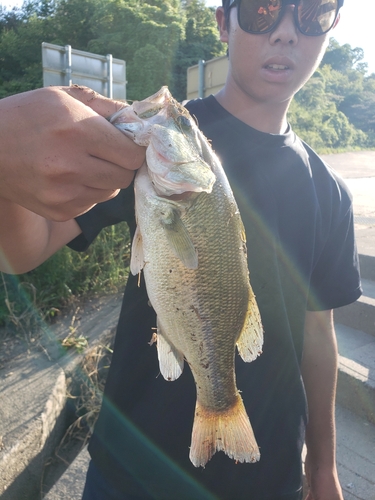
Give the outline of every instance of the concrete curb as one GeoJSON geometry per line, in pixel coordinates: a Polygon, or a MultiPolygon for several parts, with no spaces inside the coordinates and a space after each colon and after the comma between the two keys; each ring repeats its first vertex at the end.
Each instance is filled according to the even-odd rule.
{"type": "MultiPolygon", "coordinates": [[[[66,379],[63,370],[57,366],[52,365],[28,378],[27,389],[32,396],[43,385],[44,394],[39,395],[38,408],[34,408],[33,417],[26,422],[20,417],[18,426],[14,421],[11,429],[3,437],[3,448],[0,455],[0,490],[2,500],[19,500],[31,498],[39,493],[40,485],[40,479],[44,464],[47,459],[53,452],[56,445],[61,438],[65,430],[66,408],[66,379]],[[41,377],[43,381],[41,386],[41,377]]],[[[20,393],[25,383],[21,370],[10,375],[7,380],[12,392],[16,389],[18,397],[23,397],[20,393]]]]}
{"type": "Polygon", "coordinates": [[[360,254],[359,257],[360,268],[361,272],[361,276],[365,279],[375,281],[375,256],[370,255],[360,254]]]}
{"type": "Polygon", "coordinates": [[[339,363],[337,393],[336,399],[338,403],[352,411],[375,425],[375,337],[341,324],[335,324],[339,353],[339,363]]]}
{"type": "Polygon", "coordinates": [[[359,328],[366,333],[375,336],[375,283],[367,279],[362,279],[363,294],[356,302],[340,308],[335,309],[334,316],[336,322],[346,325],[354,329],[358,329],[359,328]]]}
{"type": "MultiPolygon", "coordinates": [[[[26,360],[24,352],[17,360],[12,360],[6,368],[0,371],[0,388],[2,395],[2,403],[0,407],[0,500],[33,500],[39,497],[44,467],[47,459],[53,455],[67,428],[69,413],[67,402],[68,390],[77,378],[76,374],[85,353],[79,354],[71,350],[61,357],[61,349],[56,339],[65,337],[69,333],[70,317],[49,332],[43,343],[43,351],[29,353],[26,360]]],[[[78,329],[79,334],[89,339],[90,349],[115,328],[121,304],[122,294],[100,298],[85,306],[86,310],[78,329]]]]}
{"type": "Polygon", "coordinates": [[[47,494],[44,498],[44,500],[81,500],[84,488],[85,480],[90,458],[87,448],[84,448],[79,454],[72,464],[70,465],[68,469],[54,486],[47,494]]]}

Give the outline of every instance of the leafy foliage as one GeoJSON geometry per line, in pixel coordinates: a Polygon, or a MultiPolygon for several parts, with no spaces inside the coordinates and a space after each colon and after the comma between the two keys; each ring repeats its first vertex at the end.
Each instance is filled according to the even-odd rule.
{"type": "Polygon", "coordinates": [[[96,14],[96,35],[88,44],[88,49],[93,52],[104,53],[112,53],[114,57],[127,60],[127,71],[128,85],[127,92],[129,100],[142,99],[157,91],[163,85],[172,86],[172,79],[175,57],[183,32],[184,14],[181,8],[180,2],[174,0],[141,2],[134,0],[111,0],[101,5],[96,14]]]}
{"type": "Polygon", "coordinates": [[[0,15],[0,98],[9,95],[28,90],[40,87],[42,86],[41,44],[50,34],[49,26],[47,20],[37,16],[39,15],[29,6],[28,10],[22,11],[14,9],[9,13],[3,10],[0,15]]]}
{"type": "Polygon", "coordinates": [[[192,0],[185,3],[185,12],[186,20],[184,28],[184,36],[180,43],[176,54],[173,80],[172,93],[178,100],[182,100],[186,98],[186,79],[187,69],[191,66],[196,64],[200,59],[207,60],[224,55],[226,51],[226,47],[219,41],[217,28],[214,13],[214,9],[208,9],[202,0],[192,0]]]}
{"type": "Polygon", "coordinates": [[[367,64],[362,63],[363,55],[363,50],[359,48],[352,49],[348,44],[341,46],[332,37],[329,46],[320,67],[306,84],[296,95],[290,108],[289,119],[297,133],[314,148],[321,152],[328,152],[371,148],[375,148],[375,74],[366,77],[367,64]]]}
{"type": "Polygon", "coordinates": [[[36,314],[44,318],[52,317],[57,310],[67,304],[75,296],[102,291],[115,291],[125,284],[128,274],[130,247],[129,231],[125,222],[103,230],[86,252],[80,253],[73,251],[66,247],[63,248],[35,270],[16,276],[2,274],[2,283],[0,279],[0,324],[7,323],[10,308],[14,317],[21,316],[26,309],[32,315],[36,314]]]}

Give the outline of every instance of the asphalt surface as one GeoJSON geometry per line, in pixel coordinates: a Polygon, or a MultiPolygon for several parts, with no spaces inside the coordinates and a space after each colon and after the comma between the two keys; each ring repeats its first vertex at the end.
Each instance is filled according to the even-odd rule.
{"type": "Polygon", "coordinates": [[[341,177],[343,177],[351,192],[353,197],[354,219],[355,223],[357,244],[359,252],[366,255],[375,256],[375,151],[368,151],[364,152],[355,152],[321,156],[341,177]]]}

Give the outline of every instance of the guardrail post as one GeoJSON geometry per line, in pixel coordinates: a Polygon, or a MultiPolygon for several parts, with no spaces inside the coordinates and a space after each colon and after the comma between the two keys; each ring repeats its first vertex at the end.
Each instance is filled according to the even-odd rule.
{"type": "Polygon", "coordinates": [[[205,65],[205,61],[203,60],[199,60],[198,65],[198,98],[202,98],[204,97],[205,83],[205,77],[204,73],[205,65]]]}
{"type": "Polygon", "coordinates": [[[107,87],[108,97],[112,99],[113,97],[113,67],[112,62],[113,64],[112,58],[112,54],[107,54],[107,87]]]}
{"type": "Polygon", "coordinates": [[[71,86],[72,84],[72,59],[71,46],[69,45],[65,45],[65,65],[66,63],[65,72],[65,81],[66,85],[71,86]]]}

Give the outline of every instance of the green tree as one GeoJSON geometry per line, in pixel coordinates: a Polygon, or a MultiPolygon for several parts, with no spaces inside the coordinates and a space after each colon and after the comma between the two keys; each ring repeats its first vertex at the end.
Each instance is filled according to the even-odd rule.
{"type": "MultiPolygon", "coordinates": [[[[14,10],[10,16],[5,16],[0,34],[0,97],[6,96],[40,87],[42,86],[41,43],[51,37],[51,29],[46,18],[38,16],[37,12],[32,11],[28,17],[25,17],[24,13],[14,10]]],[[[28,4],[30,11],[32,7],[28,4]]]]}
{"type": "Polygon", "coordinates": [[[322,61],[322,65],[330,65],[335,70],[345,73],[354,69],[364,74],[367,72],[368,64],[363,62],[364,56],[364,52],[362,48],[353,48],[348,44],[340,45],[334,38],[330,38],[329,45],[322,61]]]}
{"type": "Polygon", "coordinates": [[[351,87],[348,77],[334,70],[329,65],[323,65],[296,95],[291,105],[288,117],[297,134],[314,148],[319,151],[328,151],[365,148],[370,146],[369,139],[364,131],[356,129],[339,107],[344,97],[339,93],[340,83],[343,89],[351,87]]]}
{"type": "Polygon", "coordinates": [[[176,56],[174,70],[174,84],[172,91],[175,96],[178,100],[182,100],[186,99],[186,81],[187,69],[191,66],[197,64],[200,59],[205,60],[209,60],[222,55],[226,54],[226,46],[220,42],[213,8],[207,8],[202,0],[192,0],[184,2],[185,12],[185,19],[184,36],[181,40],[176,56]]]}
{"type": "Polygon", "coordinates": [[[50,23],[53,27],[53,37],[46,41],[60,45],[64,45],[68,44],[76,49],[83,50],[87,50],[88,44],[96,35],[97,28],[96,23],[97,12],[104,3],[102,0],[59,0],[56,4],[53,14],[49,19],[50,23]]]}
{"type": "MultiPolygon", "coordinates": [[[[357,128],[371,135],[375,132],[375,127],[374,123],[375,119],[374,107],[375,83],[375,75],[366,76],[361,62],[363,58],[363,52],[361,48],[353,49],[347,44],[337,49],[337,42],[329,44],[333,47],[332,54],[341,54],[339,58],[327,58],[323,59],[321,71],[324,73],[326,81],[326,92],[329,93],[329,98],[336,103],[338,111],[343,112],[350,122],[357,128]],[[342,61],[346,59],[346,63],[338,64],[338,61],[342,61]],[[341,70],[342,66],[346,67],[345,71],[341,70]],[[330,64],[324,63],[329,60],[330,64]]],[[[374,142],[370,141],[370,147],[374,142]]]]}
{"type": "Polygon", "coordinates": [[[140,2],[135,0],[111,0],[97,10],[95,21],[97,28],[97,36],[91,40],[88,46],[89,50],[100,53],[111,53],[116,57],[126,60],[127,65],[128,93],[128,99],[141,99],[155,92],[163,85],[172,85],[172,70],[175,56],[183,30],[183,13],[180,2],[173,0],[156,1],[152,0],[140,2]]]}
{"type": "Polygon", "coordinates": [[[319,68],[303,88],[297,93],[290,109],[289,119],[294,126],[297,133],[316,149],[320,151],[325,150],[329,151],[368,148],[375,147],[375,132],[374,128],[375,114],[375,75],[366,78],[366,66],[362,63],[363,57],[363,50],[359,48],[352,49],[348,44],[340,46],[336,40],[331,39],[327,51],[319,68]]]}

